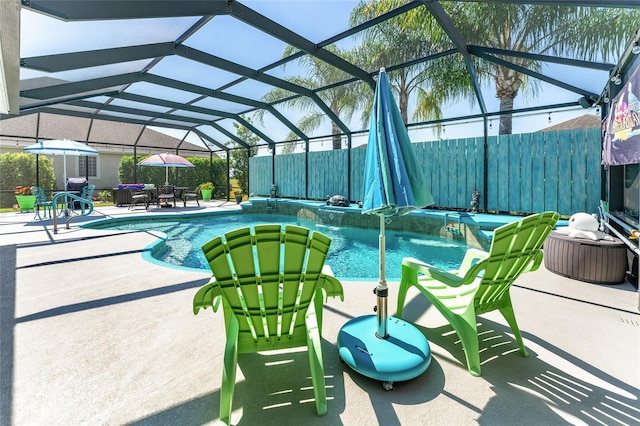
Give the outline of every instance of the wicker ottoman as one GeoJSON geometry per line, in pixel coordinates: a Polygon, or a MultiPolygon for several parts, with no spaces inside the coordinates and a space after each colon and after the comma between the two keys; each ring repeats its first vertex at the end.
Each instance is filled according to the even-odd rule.
{"type": "Polygon", "coordinates": [[[587,239],[574,238],[554,231],[548,237],[544,245],[544,264],[547,269],[557,274],[581,281],[604,284],[612,284],[624,282],[627,268],[627,259],[626,248],[623,242],[618,239],[614,241],[599,240],[595,241],[587,239]]]}

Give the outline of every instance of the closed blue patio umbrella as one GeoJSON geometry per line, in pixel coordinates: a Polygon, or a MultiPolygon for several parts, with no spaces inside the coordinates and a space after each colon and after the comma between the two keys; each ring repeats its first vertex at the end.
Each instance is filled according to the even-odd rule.
{"type": "MultiPolygon", "coordinates": [[[[405,380],[415,377],[427,369],[431,358],[428,343],[419,331],[405,323],[394,331],[391,339],[387,330],[390,325],[387,316],[387,286],[385,272],[385,222],[389,217],[404,215],[413,210],[433,203],[433,198],[428,188],[425,176],[416,159],[409,136],[393,96],[384,67],[380,72],[371,116],[365,163],[362,214],[378,215],[380,219],[379,252],[379,280],[376,288],[377,300],[377,318],[368,317],[356,318],[345,325],[339,335],[340,356],[357,371],[370,377],[385,381],[385,388],[390,388],[393,380],[405,380]],[[376,330],[369,330],[371,323],[377,324],[376,330]],[[401,341],[410,342],[410,345],[397,343],[401,341]]],[[[394,319],[393,327],[402,320],[394,319]]]]}
{"type": "MultiPolygon", "coordinates": [[[[379,283],[376,293],[385,299],[378,301],[386,304],[386,296],[387,286],[385,272],[385,217],[404,215],[413,210],[433,203],[433,198],[428,188],[425,176],[417,161],[405,126],[392,94],[384,68],[380,72],[375,94],[374,106],[371,113],[365,165],[362,214],[374,214],[380,216],[379,257],[379,283]]],[[[381,336],[386,336],[385,318],[381,317],[378,332],[381,336]]],[[[378,306],[378,312],[386,313],[386,307],[378,306]]]]}

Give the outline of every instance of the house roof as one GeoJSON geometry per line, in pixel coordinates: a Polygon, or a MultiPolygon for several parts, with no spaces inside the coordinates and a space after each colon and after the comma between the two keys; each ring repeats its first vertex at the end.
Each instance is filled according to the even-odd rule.
{"type": "Polygon", "coordinates": [[[2,134],[0,138],[5,140],[9,139],[21,146],[31,144],[37,140],[58,139],[68,139],[91,144],[95,149],[102,150],[124,149],[128,152],[132,149],[132,145],[143,153],[173,152],[177,149],[181,154],[197,156],[203,154],[210,155],[208,149],[151,129],[140,124],[135,124],[44,113],[40,113],[9,118],[2,120],[2,134]],[[32,134],[36,128],[36,135],[32,134]]]}
{"type": "Polygon", "coordinates": [[[592,114],[584,114],[584,115],[565,121],[543,129],[539,130],[539,132],[576,129],[585,128],[600,127],[601,123],[601,120],[599,116],[592,114]]]}

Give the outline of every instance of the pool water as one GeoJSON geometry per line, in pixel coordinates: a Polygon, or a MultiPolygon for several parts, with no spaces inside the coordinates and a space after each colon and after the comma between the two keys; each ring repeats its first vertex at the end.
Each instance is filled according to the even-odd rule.
{"type": "MultiPolygon", "coordinates": [[[[379,230],[329,226],[299,219],[293,216],[269,214],[237,214],[233,215],[218,215],[162,220],[145,220],[126,223],[119,222],[112,225],[102,224],[100,228],[123,230],[158,231],[166,233],[168,237],[165,248],[154,256],[157,260],[173,265],[210,271],[200,247],[216,236],[241,227],[265,223],[291,224],[308,228],[322,233],[332,239],[326,264],[330,265],[336,277],[344,279],[354,279],[377,280],[379,275],[379,230]]],[[[413,257],[424,261],[443,269],[457,269],[468,247],[464,244],[443,238],[414,233],[401,232],[386,230],[386,280],[399,280],[401,273],[401,262],[404,257],[413,257]]]]}

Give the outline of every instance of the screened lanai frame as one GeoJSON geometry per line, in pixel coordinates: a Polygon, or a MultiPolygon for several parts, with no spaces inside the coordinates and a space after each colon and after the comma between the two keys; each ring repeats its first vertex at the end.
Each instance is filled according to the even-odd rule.
{"type": "MultiPolygon", "coordinates": [[[[224,152],[228,161],[228,150],[250,148],[235,135],[234,123],[245,127],[258,137],[257,147],[269,147],[274,156],[277,145],[288,142],[283,134],[290,132],[309,149],[310,140],[332,136],[325,126],[313,134],[304,133],[296,125],[295,115],[283,108],[283,100],[267,103],[261,97],[274,87],[289,91],[290,99],[304,96],[313,100],[316,110],[336,125],[350,149],[353,134],[366,132],[366,124],[340,119],[321,97],[326,89],[356,82],[374,89],[378,69],[364,70],[326,48],[353,45],[361,31],[418,8],[427,8],[451,39],[451,49],[398,64],[384,64],[388,72],[449,55],[463,55],[472,78],[475,103],[462,114],[422,123],[410,123],[408,127],[466,120],[473,117],[483,120],[486,139],[488,119],[502,114],[596,105],[602,102],[610,75],[615,74],[616,64],[482,47],[481,41],[465,40],[439,1],[409,1],[392,11],[352,28],[345,15],[358,2],[280,2],[207,0],[157,1],[71,0],[15,0],[21,7],[19,110],[20,115],[42,112],[85,118],[129,123],[178,131],[180,141],[195,141],[211,152],[224,152]],[[473,57],[501,64],[558,89],[560,94],[552,102],[514,107],[511,111],[499,111],[491,103],[493,94],[476,79],[473,57]],[[342,71],[348,78],[319,87],[308,87],[285,80],[302,72],[296,61],[305,55],[311,55],[342,71]],[[526,57],[563,69],[555,74],[525,69],[500,57],[526,57]],[[259,109],[266,110],[269,121],[265,126],[248,120],[259,109]],[[299,51],[283,59],[283,50],[288,44],[299,51]],[[580,84],[576,84],[576,69],[586,76],[580,84]],[[25,27],[27,21],[38,29],[25,27]]],[[[617,8],[639,8],[636,0],[589,1],[493,0],[486,3],[530,4],[534,7],[557,5],[617,8]]],[[[131,146],[135,155],[142,146],[137,139],[122,143],[131,146]]],[[[102,141],[90,141],[98,148],[102,141]]]]}

